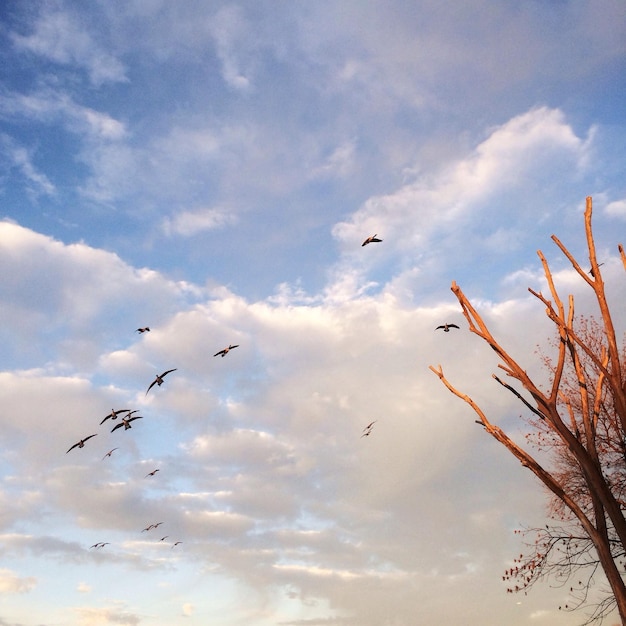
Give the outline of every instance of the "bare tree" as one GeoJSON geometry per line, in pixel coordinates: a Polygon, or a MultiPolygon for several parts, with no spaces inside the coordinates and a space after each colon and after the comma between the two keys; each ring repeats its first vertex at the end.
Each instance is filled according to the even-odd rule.
{"type": "MultiPolygon", "coordinates": [[[[460,304],[470,330],[484,340],[498,355],[500,368],[511,382],[506,382],[494,374],[495,381],[514,395],[530,412],[527,445],[519,445],[499,427],[491,423],[484,412],[470,397],[453,386],[444,375],[441,365],[430,368],[450,391],[471,406],[484,430],[503,445],[549,489],[551,497],[549,513],[556,523],[541,530],[519,531],[536,533],[535,542],[526,544],[531,554],[520,556],[504,576],[505,581],[514,581],[508,591],[523,591],[548,575],[565,584],[569,582],[574,601],[572,608],[586,605],[595,574],[602,569],[611,590],[595,607],[590,619],[600,621],[616,606],[622,622],[626,626],[626,586],[624,582],[626,545],[626,359],[623,341],[618,341],[596,253],[592,229],[592,199],[586,199],[585,224],[586,240],[591,269],[584,269],[555,235],[552,239],[593,293],[598,306],[598,319],[575,317],[573,296],[569,296],[566,306],[557,291],[550,268],[542,252],[538,251],[550,292],[550,298],[529,288],[530,293],[543,304],[557,334],[556,358],[547,360],[551,378],[545,389],[531,379],[527,372],[500,344],[460,288],[453,281],[452,290],[460,304]]],[[[620,243],[619,253],[626,270],[626,256],[620,243]]]]}

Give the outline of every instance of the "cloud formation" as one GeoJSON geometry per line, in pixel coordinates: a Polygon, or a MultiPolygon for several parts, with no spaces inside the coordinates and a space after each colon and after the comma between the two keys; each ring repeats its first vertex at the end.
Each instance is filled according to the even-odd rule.
{"type": "Polygon", "coordinates": [[[546,289],[536,249],[544,250],[563,294],[574,294],[579,313],[593,313],[587,286],[554,248],[549,234],[556,233],[585,264],[582,212],[585,195],[594,195],[596,240],[611,301],[620,304],[626,295],[616,244],[623,220],[624,103],[615,96],[622,78],[624,25],[612,0],[598,0],[585,6],[563,3],[508,7],[479,1],[451,11],[436,3],[218,4],[119,2],[80,7],[61,1],[6,14],[4,88],[0,91],[2,220],[0,224],[0,340],[4,354],[0,379],[0,545],[3,624],[207,624],[334,624],[346,626],[429,623],[566,625],[572,617],[556,610],[567,593],[545,585],[524,598],[507,596],[500,577],[520,548],[514,528],[544,524],[543,494],[531,476],[486,436],[467,407],[450,395],[427,367],[438,364],[502,426],[523,437],[522,406],[492,381],[495,353],[469,333],[449,286],[456,279],[496,333],[534,376],[545,376],[535,351],[553,331],[526,288],[546,289]],[[141,418],[115,431],[125,408],[141,418]],[[145,391],[157,374],[175,368],[162,385],[145,391]],[[362,248],[363,239],[376,233],[382,242],[362,248]],[[434,329],[445,322],[461,326],[447,333],[434,329]],[[236,343],[224,358],[212,355],[236,343]],[[68,448],[93,433],[84,447],[68,448]]]}

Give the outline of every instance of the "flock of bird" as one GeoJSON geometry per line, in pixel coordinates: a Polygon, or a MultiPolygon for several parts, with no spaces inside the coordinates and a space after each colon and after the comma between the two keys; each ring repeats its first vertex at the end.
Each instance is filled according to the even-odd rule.
{"type": "MultiPolygon", "coordinates": [[[[122,428],[126,431],[132,428],[131,422],[144,418],[138,414],[138,409],[113,409],[100,421],[101,426],[108,420],[115,421],[119,418],[120,422],[111,429],[111,433],[122,428]]],[[[146,390],[146,396],[154,386],[160,387],[164,382],[166,376],[177,370],[177,368],[171,368],[160,374],[157,374],[146,390]]],[[[77,448],[83,448],[87,441],[97,436],[97,432],[81,439],[75,443],[67,450],[66,454],[77,448]]],[[[219,356],[224,357],[232,350],[240,346],[237,344],[229,344],[228,346],[220,350],[213,355],[215,357],[219,356]]],[[[364,427],[360,438],[369,437],[377,420],[373,420],[364,427]]],[[[447,333],[453,328],[459,329],[459,326],[453,323],[446,323],[436,327],[435,330],[442,330],[447,333]]],[[[378,243],[384,241],[375,234],[366,238],[361,245],[365,246],[371,243],[378,243]]],[[[147,532],[158,529],[165,522],[161,521],[147,525],[141,532],[147,532]]],[[[110,542],[98,542],[89,547],[96,550],[104,548],[110,542]]],[[[137,328],[135,332],[143,334],[151,331],[150,326],[137,328]]],[[[102,460],[107,458],[120,448],[114,447],[103,456],[102,460]]],[[[161,469],[157,468],[147,474],[144,478],[154,477],[161,469]]],[[[184,542],[179,540],[171,544],[172,548],[184,542]]],[[[164,542],[170,535],[164,535],[159,541],[164,542]]]]}
{"type": "MultiPolygon", "coordinates": [[[[125,431],[132,428],[131,422],[139,419],[143,419],[143,416],[133,414],[140,412],[137,409],[112,409],[100,422],[101,426],[108,420],[114,421],[119,418],[120,422],[113,427],[110,432],[112,433],[121,428],[125,431]]],[[[145,394],[146,396],[155,385],[159,387],[164,383],[164,380],[167,375],[177,370],[177,368],[173,368],[156,375],[154,380],[149,385],[145,394]]],[[[84,448],[87,441],[97,436],[98,432],[82,438],[71,446],[66,452],[66,454],[77,448],[84,448]]],[[[231,350],[240,346],[230,344],[213,355],[224,357],[231,350]]],[[[146,532],[157,528],[165,522],[161,522],[150,524],[141,531],[146,532]]],[[[110,544],[110,542],[97,542],[89,547],[98,550],[110,544]]],[[[146,474],[144,478],[154,477],[161,469],[157,468],[146,474]]],[[[107,452],[102,458],[102,460],[112,456],[113,452],[120,448],[114,447],[107,452]]],[[[142,334],[150,331],[150,327],[141,327],[135,331],[142,334]]],[[[179,540],[172,543],[171,547],[173,548],[183,543],[179,540]]],[[[158,540],[163,542],[170,537],[166,535],[158,540]]]]}

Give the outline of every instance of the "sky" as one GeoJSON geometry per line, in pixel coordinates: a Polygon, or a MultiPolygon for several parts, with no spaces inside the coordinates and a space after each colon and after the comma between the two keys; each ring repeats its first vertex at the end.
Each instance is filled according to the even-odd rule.
{"type": "Polygon", "coordinates": [[[491,421],[522,438],[524,409],[492,379],[496,355],[470,333],[450,286],[456,280],[503,343],[540,381],[545,378],[536,349],[553,335],[542,306],[527,289],[547,290],[536,250],[545,252],[562,295],[575,294],[578,312],[594,314],[592,294],[549,238],[554,233],[586,264],[583,217],[586,196],[593,196],[595,240],[619,335],[626,331],[626,286],[616,244],[626,242],[626,8],[622,0],[430,1],[165,2],[157,0],[5,1],[0,10],[0,626],[206,626],[406,626],[462,623],[466,626],[561,626],[581,623],[585,614],[558,611],[568,600],[567,589],[547,580],[527,594],[508,594],[501,576],[524,547],[516,528],[544,526],[547,497],[537,480],[478,426],[470,408],[449,393],[427,366],[441,364],[450,381],[481,404],[491,421]],[[136,410],[132,428],[111,430],[122,419],[101,421],[114,409],[136,410]],[[160,384],[146,390],[157,374],[175,368],[160,384]],[[445,322],[461,326],[446,333],[434,329],[445,322]],[[382,242],[360,245],[374,233],[382,242]],[[212,355],[235,344],[225,357],[212,355]]]}

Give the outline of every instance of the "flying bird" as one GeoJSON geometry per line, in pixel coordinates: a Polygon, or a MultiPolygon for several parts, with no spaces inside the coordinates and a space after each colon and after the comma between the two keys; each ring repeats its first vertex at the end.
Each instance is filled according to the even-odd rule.
{"type": "Polygon", "coordinates": [[[378,420],[374,420],[366,426],[363,430],[361,437],[368,436],[371,434],[373,426],[376,422],[378,420]]]}
{"type": "Polygon", "coordinates": [[[111,431],[111,433],[118,429],[124,426],[124,430],[128,430],[128,429],[132,428],[131,424],[129,423],[137,419],[143,419],[142,415],[129,418],[127,417],[122,418],[122,419],[121,423],[117,424],[111,431]]]}
{"type": "Polygon", "coordinates": [[[164,523],[162,522],[158,522],[160,523],[152,524],[142,530],[142,532],[148,531],[154,528],[155,529],[162,524],[164,523]]]}
{"type": "Polygon", "coordinates": [[[178,368],[174,368],[169,370],[168,370],[163,373],[159,375],[157,374],[155,379],[149,386],[146,392],[146,395],[155,384],[159,386],[163,384],[164,380],[163,380],[166,375],[174,371],[178,368]]]}
{"type": "Polygon", "coordinates": [[[458,325],[450,323],[446,323],[435,328],[437,329],[434,330],[443,329],[445,333],[446,332],[450,332],[450,328],[454,328],[458,329],[460,328],[458,325]]]}
{"type": "Polygon", "coordinates": [[[106,458],[111,456],[113,452],[114,451],[118,449],[117,446],[106,453],[102,458],[103,461],[106,458]]]}
{"type": "Polygon", "coordinates": [[[95,548],[99,549],[105,546],[106,545],[110,545],[109,542],[98,542],[90,547],[90,549],[95,548]]]}
{"type": "Polygon", "coordinates": [[[171,546],[172,548],[178,545],[183,543],[182,541],[178,541],[176,542],[171,546]]]}
{"type": "Polygon", "coordinates": [[[170,536],[165,536],[161,538],[160,541],[163,541],[169,537],[170,536]]]}
{"type": "MultiPolygon", "coordinates": [[[[594,278],[595,278],[595,273],[592,266],[589,271],[588,273],[594,278]]],[[[599,267],[603,265],[604,265],[604,261],[603,263],[599,263],[598,266],[599,267]]]]}
{"type": "Polygon", "coordinates": [[[141,334],[142,334],[146,332],[150,332],[150,328],[148,327],[142,327],[144,328],[139,328],[135,331],[141,334]]]}
{"type": "Polygon", "coordinates": [[[73,449],[77,447],[79,448],[83,448],[85,444],[86,441],[93,437],[97,435],[98,434],[93,434],[81,440],[73,445],[67,450],[66,454],[73,449]]]}
{"type": "Polygon", "coordinates": [[[145,478],[146,478],[150,476],[154,476],[158,471],[159,473],[160,469],[156,469],[146,475],[145,478]]]}
{"type": "Polygon", "coordinates": [[[377,234],[375,234],[372,236],[367,237],[363,243],[362,242],[362,247],[375,242],[381,242],[384,240],[377,238],[377,234]]]}
{"type": "Polygon", "coordinates": [[[124,413],[128,413],[129,415],[138,411],[131,411],[127,409],[123,409],[117,410],[112,409],[112,410],[100,423],[101,426],[106,420],[110,419],[115,420],[119,414],[124,413]]]}
{"type": "Polygon", "coordinates": [[[230,345],[226,348],[223,349],[219,351],[213,355],[214,357],[220,355],[222,356],[222,358],[231,350],[237,347],[239,347],[238,343],[237,345],[230,345]]]}

